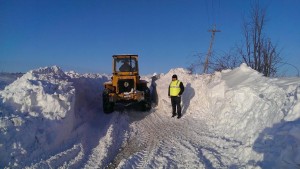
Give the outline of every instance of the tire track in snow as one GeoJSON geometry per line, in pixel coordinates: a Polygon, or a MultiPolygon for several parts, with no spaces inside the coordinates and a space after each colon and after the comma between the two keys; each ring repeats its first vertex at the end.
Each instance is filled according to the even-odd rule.
{"type": "Polygon", "coordinates": [[[105,166],[109,167],[111,165],[110,162],[111,161],[117,156],[118,152],[123,143],[123,141],[127,141],[126,134],[128,126],[127,116],[118,112],[115,112],[110,122],[105,136],[99,140],[99,144],[94,148],[93,148],[92,152],[89,156],[89,158],[84,168],[104,168],[105,166]]]}
{"type": "MultiPolygon", "coordinates": [[[[149,120],[146,119],[150,118],[147,116],[146,118],[138,122],[139,123],[141,124],[140,128],[137,132],[138,137],[134,137],[128,141],[126,145],[122,148],[116,156],[113,161],[107,168],[115,168],[119,165],[122,160],[130,158],[130,156],[135,155],[135,157],[131,161],[135,161],[130,164],[131,169],[134,165],[134,168],[145,168],[145,163],[146,165],[148,161],[148,157],[151,156],[151,152],[157,144],[155,140],[153,139],[154,137],[153,133],[155,133],[152,127],[149,127],[149,120]],[[141,123],[139,122],[144,121],[141,123]]],[[[131,120],[135,121],[140,119],[149,114],[147,113],[133,112],[129,112],[132,116],[131,115],[131,120]]]]}
{"type": "MultiPolygon", "coordinates": [[[[192,168],[205,167],[203,168],[211,167],[213,163],[215,167],[225,167],[231,164],[224,163],[230,159],[230,155],[234,155],[234,151],[228,154],[228,149],[233,149],[241,145],[241,142],[219,135],[208,130],[208,127],[204,120],[191,120],[187,115],[181,119],[171,118],[171,114],[164,112],[153,111],[143,119],[132,123],[135,130],[136,130],[135,135],[132,139],[120,153],[126,156],[122,156],[123,160],[120,160],[114,164],[115,167],[124,168],[130,167],[131,168],[155,168],[163,166],[169,168],[185,168],[188,166],[192,168]],[[191,123],[201,123],[201,125],[188,125],[191,123]],[[130,149],[134,146],[134,150],[130,149]]],[[[133,122],[136,118],[132,117],[133,122]]]]}
{"type": "Polygon", "coordinates": [[[76,164],[82,160],[84,155],[83,150],[83,148],[81,144],[76,144],[71,148],[55,155],[46,160],[42,160],[36,164],[33,165],[29,167],[24,167],[27,168],[37,168],[35,169],[44,168],[72,168],[76,166],[76,164]]]}

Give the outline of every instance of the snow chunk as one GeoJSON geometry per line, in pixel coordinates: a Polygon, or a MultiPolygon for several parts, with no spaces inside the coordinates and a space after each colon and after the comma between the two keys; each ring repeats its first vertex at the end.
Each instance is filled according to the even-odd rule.
{"type": "Polygon", "coordinates": [[[239,86],[248,85],[255,81],[257,79],[262,77],[263,75],[252,69],[245,64],[244,63],[239,67],[232,70],[233,71],[221,72],[222,80],[226,81],[228,88],[231,88],[235,86],[239,86]]]}
{"type": "Polygon", "coordinates": [[[186,70],[188,69],[180,68],[173,68],[175,69],[171,69],[166,75],[171,75],[171,78],[173,74],[181,75],[185,75],[190,74],[190,71],[186,70]]]}

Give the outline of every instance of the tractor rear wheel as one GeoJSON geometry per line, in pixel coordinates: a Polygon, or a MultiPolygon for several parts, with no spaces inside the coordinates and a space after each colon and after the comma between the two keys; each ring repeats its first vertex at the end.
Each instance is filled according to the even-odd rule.
{"type": "Polygon", "coordinates": [[[141,102],[142,106],[142,111],[147,111],[151,110],[151,98],[150,91],[148,87],[144,88],[144,94],[145,100],[141,102]]]}
{"type": "Polygon", "coordinates": [[[109,92],[108,90],[104,90],[102,95],[103,101],[103,112],[106,114],[112,113],[114,110],[114,102],[110,102],[109,99],[109,92]]]}
{"type": "Polygon", "coordinates": [[[142,101],[140,102],[141,110],[144,111],[150,111],[151,109],[151,103],[146,101],[142,101]]]}

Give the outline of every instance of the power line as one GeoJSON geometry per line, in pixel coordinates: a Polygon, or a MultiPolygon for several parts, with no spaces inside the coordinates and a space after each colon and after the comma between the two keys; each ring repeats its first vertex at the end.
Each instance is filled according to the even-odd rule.
{"type": "Polygon", "coordinates": [[[214,24],[219,21],[220,17],[220,8],[221,4],[220,0],[206,0],[204,1],[205,5],[207,18],[207,21],[209,25],[214,24]]]}
{"type": "Polygon", "coordinates": [[[210,16],[211,16],[209,5],[208,0],[205,0],[205,4],[206,10],[207,22],[209,26],[211,24],[211,20],[210,16]]]}
{"type": "Polygon", "coordinates": [[[211,1],[212,11],[212,20],[214,21],[212,21],[215,25],[216,21],[216,17],[214,4],[214,0],[211,1]]]}
{"type": "Polygon", "coordinates": [[[211,50],[213,45],[215,33],[217,32],[221,32],[221,30],[216,30],[216,25],[213,25],[213,29],[208,30],[208,32],[212,32],[210,44],[207,54],[206,59],[204,66],[204,68],[203,73],[207,73],[209,61],[209,59],[211,55],[211,50]]]}

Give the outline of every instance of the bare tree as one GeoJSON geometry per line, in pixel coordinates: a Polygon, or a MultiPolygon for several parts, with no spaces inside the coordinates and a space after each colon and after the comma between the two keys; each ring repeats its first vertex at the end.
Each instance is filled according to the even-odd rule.
{"type": "Polygon", "coordinates": [[[266,37],[263,33],[266,21],[266,9],[260,8],[258,1],[255,1],[251,8],[250,14],[249,21],[244,20],[243,27],[244,45],[238,48],[239,49],[239,53],[245,63],[249,66],[255,70],[262,73],[266,76],[275,76],[277,69],[276,65],[281,61],[280,53],[277,50],[277,46],[273,44],[270,38],[266,37]]]}
{"type": "Polygon", "coordinates": [[[190,73],[201,73],[202,71],[203,66],[204,68],[205,59],[204,61],[205,57],[205,54],[203,53],[198,53],[192,56],[197,59],[195,60],[191,60],[192,64],[191,62],[190,64],[187,68],[187,71],[188,69],[190,73]]]}
{"type": "Polygon", "coordinates": [[[263,69],[262,71],[264,75],[269,77],[270,76],[274,76],[277,74],[278,64],[281,63],[282,59],[279,55],[280,55],[280,52],[278,52],[277,47],[273,45],[270,39],[266,39],[268,40],[265,40],[264,45],[262,52],[263,56],[263,69]]]}
{"type": "MultiPolygon", "coordinates": [[[[209,70],[214,71],[221,71],[225,69],[232,69],[238,67],[242,62],[240,58],[238,56],[237,52],[232,49],[230,51],[222,53],[223,54],[217,54],[214,52],[212,52],[211,56],[211,60],[208,64],[207,67],[208,65],[209,70]]],[[[196,54],[198,55],[193,56],[197,58],[197,60],[192,62],[187,68],[191,73],[202,73],[201,70],[202,66],[203,68],[206,62],[205,58],[205,54],[196,54]]]]}
{"type": "Polygon", "coordinates": [[[253,69],[259,72],[264,74],[264,76],[276,76],[278,67],[282,61],[279,50],[277,49],[277,45],[274,45],[270,38],[264,34],[264,30],[266,22],[266,9],[259,6],[259,1],[254,1],[251,7],[250,14],[248,19],[244,19],[243,26],[243,42],[241,46],[237,46],[237,52],[230,51],[220,56],[216,56],[212,51],[211,55],[212,57],[209,63],[205,62],[203,57],[198,57],[198,61],[191,64],[188,68],[192,73],[196,72],[197,68],[201,66],[207,65],[210,70],[219,71],[226,69],[231,69],[237,67],[242,62],[244,62],[253,69]]]}
{"type": "Polygon", "coordinates": [[[231,51],[222,54],[218,56],[219,55],[213,55],[211,64],[209,65],[210,69],[211,69],[215,71],[219,71],[227,69],[232,69],[237,67],[242,63],[240,59],[236,53],[233,52],[235,51],[229,50],[231,51]]]}

